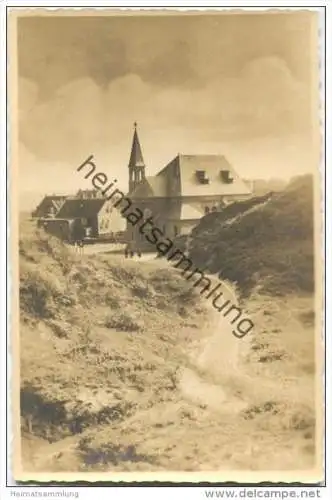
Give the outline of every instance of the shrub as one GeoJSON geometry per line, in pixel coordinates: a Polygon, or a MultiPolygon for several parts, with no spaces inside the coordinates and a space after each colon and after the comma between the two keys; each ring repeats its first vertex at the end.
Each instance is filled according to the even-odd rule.
{"type": "Polygon", "coordinates": [[[42,272],[36,265],[28,265],[27,263],[21,267],[20,294],[20,302],[21,306],[25,311],[42,318],[50,318],[54,316],[55,312],[55,301],[64,297],[63,293],[64,289],[55,276],[43,270],[42,272]]]}
{"type": "Polygon", "coordinates": [[[127,312],[122,312],[118,313],[115,313],[107,317],[105,321],[105,327],[115,329],[122,331],[128,332],[132,332],[141,330],[143,325],[134,315],[127,312]]]}

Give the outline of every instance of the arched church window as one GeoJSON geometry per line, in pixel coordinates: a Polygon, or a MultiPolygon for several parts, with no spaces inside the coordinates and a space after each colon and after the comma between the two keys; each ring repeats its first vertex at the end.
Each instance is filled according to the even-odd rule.
{"type": "Polygon", "coordinates": [[[210,211],[210,209],[207,205],[205,208],[205,214],[208,214],[210,211]]]}

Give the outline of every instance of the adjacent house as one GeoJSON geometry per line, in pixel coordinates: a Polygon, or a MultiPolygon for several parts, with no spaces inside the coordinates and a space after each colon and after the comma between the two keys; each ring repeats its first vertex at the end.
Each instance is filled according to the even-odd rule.
{"type": "Polygon", "coordinates": [[[112,202],[102,198],[67,198],[61,207],[55,218],[43,218],[39,219],[39,226],[43,226],[46,231],[60,238],[65,241],[72,242],[83,237],[87,239],[111,239],[124,232],[126,227],[126,221],[118,210],[113,206],[112,202]]]}
{"type": "Polygon", "coordinates": [[[75,220],[75,227],[79,226],[83,228],[87,237],[96,238],[120,232],[125,230],[125,220],[121,214],[113,205],[111,200],[109,201],[102,197],[97,197],[93,198],[77,198],[67,199],[57,214],[57,218],[62,219],[75,220]]]}

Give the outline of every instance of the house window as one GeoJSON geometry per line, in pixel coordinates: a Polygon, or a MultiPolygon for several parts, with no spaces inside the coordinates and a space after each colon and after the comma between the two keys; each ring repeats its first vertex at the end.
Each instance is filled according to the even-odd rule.
{"type": "Polygon", "coordinates": [[[202,170],[198,170],[197,172],[196,170],[196,177],[199,183],[202,184],[207,184],[209,183],[209,179],[206,174],[206,171],[202,170]]]}
{"type": "Polygon", "coordinates": [[[212,207],[212,212],[216,212],[217,211],[217,207],[215,206],[212,207]]]}
{"type": "Polygon", "coordinates": [[[207,205],[205,208],[205,214],[208,214],[210,211],[210,209],[207,205]]]}
{"type": "Polygon", "coordinates": [[[55,215],[55,209],[52,205],[49,210],[48,216],[50,217],[54,217],[55,215]]]}
{"type": "Polygon", "coordinates": [[[86,218],[82,218],[81,221],[82,225],[85,226],[86,226],[88,222],[86,218]]]}
{"type": "MultiPolygon", "coordinates": [[[[146,208],[143,210],[144,220],[145,220],[149,218],[150,216],[151,218],[152,212],[150,208],[146,208]]],[[[155,216],[157,215],[155,214],[154,214],[155,216]]]]}
{"type": "Polygon", "coordinates": [[[222,181],[223,182],[228,184],[233,182],[234,179],[233,178],[229,170],[221,170],[220,173],[222,181]]]}
{"type": "Polygon", "coordinates": [[[178,234],[178,227],[176,226],[174,226],[174,236],[177,236],[178,234]]]}

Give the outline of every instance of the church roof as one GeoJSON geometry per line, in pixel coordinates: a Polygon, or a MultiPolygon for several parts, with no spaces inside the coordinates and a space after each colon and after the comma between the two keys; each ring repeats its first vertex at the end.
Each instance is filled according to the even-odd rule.
{"type": "Polygon", "coordinates": [[[130,158],[129,163],[129,167],[143,167],[145,166],[141,148],[138,136],[137,129],[137,125],[135,122],[135,128],[134,132],[132,145],[130,158]]]}
{"type": "Polygon", "coordinates": [[[139,184],[136,187],[130,194],[130,198],[139,198],[160,197],[167,197],[166,182],[166,178],[159,176],[148,176],[139,184]]]}
{"type": "Polygon", "coordinates": [[[158,197],[163,197],[167,196],[166,183],[164,178],[157,176],[148,176],[146,179],[153,194],[153,196],[158,197]]]}
{"type": "Polygon", "coordinates": [[[185,196],[206,195],[204,196],[221,195],[237,195],[250,194],[250,190],[246,184],[241,179],[225,157],[221,155],[179,155],[179,164],[181,184],[181,195],[185,196]],[[198,171],[204,171],[210,182],[203,185],[197,182],[195,173],[198,171]],[[228,170],[233,178],[233,182],[228,184],[221,181],[220,174],[221,170],[228,170]]]}
{"type": "Polygon", "coordinates": [[[244,195],[251,194],[249,187],[239,176],[227,159],[222,155],[183,155],[181,154],[169,163],[157,176],[164,176],[171,175],[173,179],[172,187],[172,191],[168,196],[213,196],[244,195]],[[222,181],[222,171],[226,171],[232,179],[230,183],[222,181]],[[207,182],[198,182],[197,173],[202,173],[207,182]]]}

